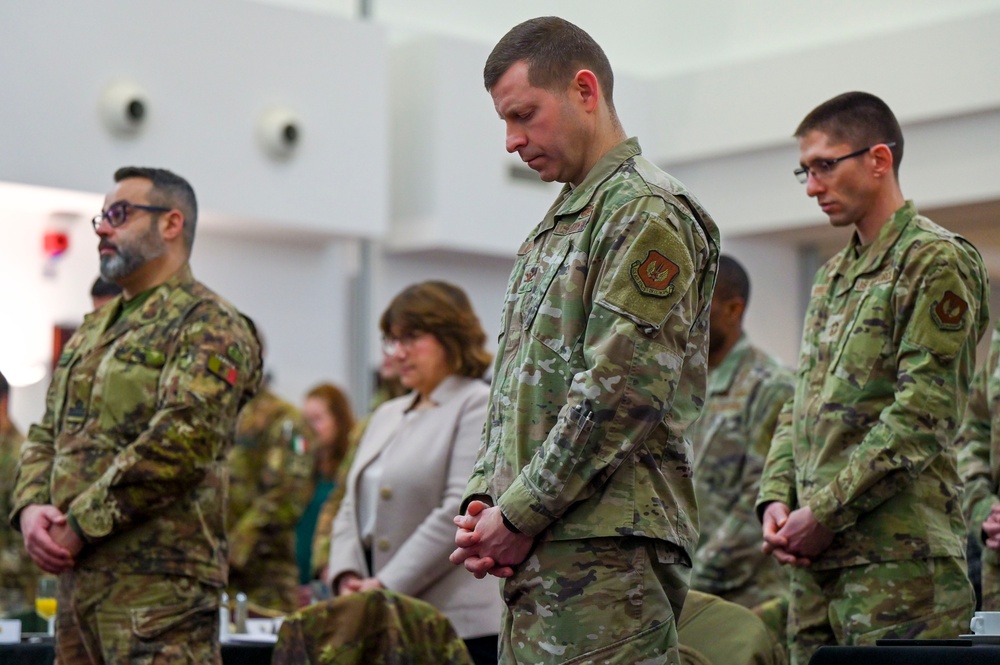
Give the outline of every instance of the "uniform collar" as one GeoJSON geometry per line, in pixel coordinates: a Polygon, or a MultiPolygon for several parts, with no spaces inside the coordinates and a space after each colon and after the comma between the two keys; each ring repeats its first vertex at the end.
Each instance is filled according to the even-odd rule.
{"type": "Polygon", "coordinates": [[[718,366],[709,372],[709,381],[708,390],[710,394],[728,393],[731,388],[738,370],[747,354],[749,354],[751,346],[746,333],[742,333],[740,338],[718,366]]]}
{"type": "Polygon", "coordinates": [[[620,169],[623,162],[642,153],[637,139],[633,137],[621,142],[607,153],[594,165],[581,184],[575,187],[568,183],[564,185],[555,201],[550,207],[544,218],[534,229],[519,251],[519,255],[528,251],[537,237],[555,227],[557,217],[579,213],[593,199],[598,187],[620,169]]]}
{"type": "MultiPolygon", "coordinates": [[[[189,264],[185,263],[181,268],[165,281],[151,289],[151,293],[137,311],[120,318],[112,324],[108,331],[114,338],[126,331],[139,326],[153,323],[169,314],[165,305],[170,294],[176,289],[194,282],[194,278],[189,264]]],[[[121,303],[118,300],[99,310],[99,315],[110,318],[116,313],[121,303]]]]}
{"type": "Polygon", "coordinates": [[[569,184],[564,185],[560,199],[561,203],[556,212],[556,216],[574,214],[582,210],[593,198],[598,188],[607,180],[620,169],[623,163],[642,153],[637,137],[632,137],[618,144],[608,152],[593,166],[579,186],[573,187],[569,184]]]}
{"type": "Polygon", "coordinates": [[[840,276],[846,277],[837,287],[838,296],[853,288],[855,280],[861,276],[879,271],[883,266],[891,250],[918,212],[912,201],[908,201],[898,209],[880,231],[877,237],[866,247],[862,246],[857,233],[853,235],[849,244],[841,251],[836,267],[831,273],[831,279],[840,276]]]}

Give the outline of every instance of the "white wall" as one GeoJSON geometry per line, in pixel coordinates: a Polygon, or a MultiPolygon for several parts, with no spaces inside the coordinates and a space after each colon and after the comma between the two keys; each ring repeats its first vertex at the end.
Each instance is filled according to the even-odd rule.
{"type": "Polygon", "coordinates": [[[194,182],[203,209],[224,215],[240,228],[280,225],[284,229],[380,236],[387,226],[388,141],[387,46],[382,27],[329,15],[314,15],[234,0],[171,0],[167,2],[16,0],[0,3],[0,80],[6,101],[0,111],[0,180],[104,193],[114,169],[125,164],[168,166],[194,182]],[[130,81],[146,91],[149,121],[135,137],[117,138],[103,127],[97,110],[105,89],[116,81],[130,81]],[[301,142],[293,160],[270,160],[257,145],[255,132],[259,117],[270,108],[289,107],[300,116],[301,142]]]}

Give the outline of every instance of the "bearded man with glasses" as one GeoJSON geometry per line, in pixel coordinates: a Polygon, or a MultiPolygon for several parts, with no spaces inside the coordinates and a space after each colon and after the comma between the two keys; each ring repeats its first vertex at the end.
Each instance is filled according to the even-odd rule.
{"type": "Polygon", "coordinates": [[[225,525],[226,455],[232,445],[237,411],[257,389],[261,366],[259,345],[237,309],[194,279],[189,265],[198,207],[189,182],[164,169],[125,167],[114,173],[117,185],[92,223],[98,236],[101,276],[123,288],[122,294],[88,316],[60,355],[47,396],[45,418],[31,427],[21,453],[10,520],[22,533],[27,551],[40,569],[59,576],[55,650],[60,665],[148,662],[167,663],[221,663],[218,635],[218,597],[226,581],[227,550],[225,525]]]}
{"type": "Polygon", "coordinates": [[[904,199],[897,179],[904,138],[894,114],[882,100],[868,93],[852,92],[835,97],[813,110],[794,132],[800,147],[799,177],[834,226],[853,226],[856,232],[848,245],[817,272],[807,309],[795,393],[780,415],[761,481],[756,510],[763,523],[764,550],[792,569],[789,634],[792,662],[804,665],[821,645],[872,645],[879,638],[948,638],[967,631],[975,600],[967,575],[961,489],[952,442],[963,413],[975,363],[976,344],[988,325],[988,276],[979,253],[970,243],[918,214],[913,203],[904,199]]]}

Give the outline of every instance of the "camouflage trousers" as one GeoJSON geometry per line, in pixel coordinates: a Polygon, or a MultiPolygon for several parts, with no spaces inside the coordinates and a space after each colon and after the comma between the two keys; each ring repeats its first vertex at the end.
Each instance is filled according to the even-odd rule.
{"type": "Polygon", "coordinates": [[[981,556],[981,579],[982,611],[1000,611],[1000,554],[995,550],[987,549],[984,544],[981,556]]]}
{"type": "Polygon", "coordinates": [[[515,569],[514,576],[503,581],[502,594],[507,607],[500,631],[499,662],[508,665],[592,664],[611,665],[662,665],[679,663],[676,620],[687,592],[690,569],[683,552],[669,543],[642,538],[630,537],[542,542],[525,562],[515,569]]]}
{"type": "Polygon", "coordinates": [[[975,599],[964,558],[941,557],[878,563],[821,571],[798,568],[792,570],[791,595],[788,626],[792,665],[806,665],[814,652],[823,645],[874,645],[878,638],[953,638],[967,631],[974,608],[975,599]]]}
{"type": "Polygon", "coordinates": [[[73,571],[59,576],[58,605],[56,621],[56,665],[221,665],[218,604],[220,591],[189,577],[157,575],[121,575],[109,572],[73,571]]]}

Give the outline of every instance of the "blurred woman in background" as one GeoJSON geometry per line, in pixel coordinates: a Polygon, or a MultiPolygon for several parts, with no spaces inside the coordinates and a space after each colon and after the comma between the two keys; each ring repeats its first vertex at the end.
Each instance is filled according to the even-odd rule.
{"type": "Polygon", "coordinates": [[[355,424],[354,416],[345,393],[333,384],[323,383],[308,391],[303,408],[303,416],[313,432],[314,439],[310,442],[314,456],[314,480],[315,488],[311,499],[296,528],[296,558],[299,568],[299,581],[302,586],[299,604],[306,604],[310,598],[308,583],[314,579],[314,564],[326,564],[312,561],[313,538],[321,508],[327,499],[344,480],[350,464],[350,434],[355,424]]]}
{"type": "Polygon", "coordinates": [[[346,492],[333,525],[333,536],[327,578],[338,595],[383,588],[427,601],[448,617],[478,665],[495,664],[502,604],[496,579],[478,580],[447,560],[454,547],[455,527],[451,519],[457,514],[477,453],[486,415],[489,387],[482,379],[492,357],[484,348],[485,334],[463,290],[449,283],[433,281],[410,286],[394,298],[380,320],[385,352],[396,359],[401,382],[412,392],[387,402],[373,412],[348,475],[346,492]]]}

